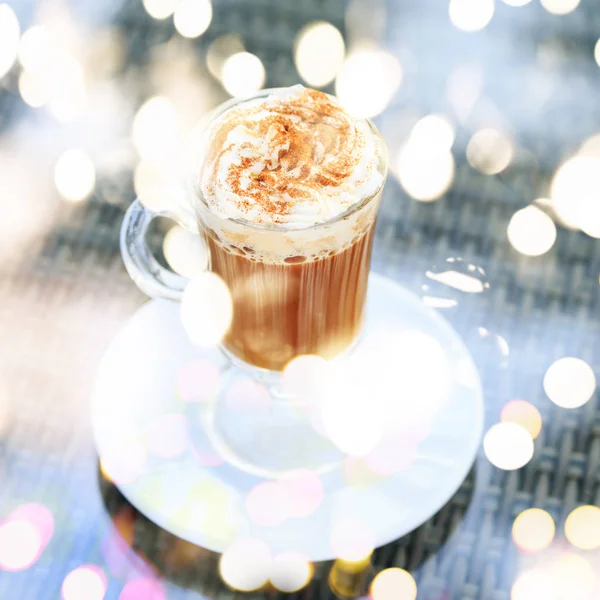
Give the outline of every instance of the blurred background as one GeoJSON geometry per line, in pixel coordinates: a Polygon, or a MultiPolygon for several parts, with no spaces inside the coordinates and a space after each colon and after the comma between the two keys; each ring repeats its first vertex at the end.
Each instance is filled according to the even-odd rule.
{"type": "MultiPolygon", "coordinates": [[[[600,414],[597,410],[595,373],[600,365],[599,331],[600,211],[600,6],[593,0],[189,0],[17,0],[0,3],[0,471],[0,599],[129,600],[233,597],[235,587],[273,596],[292,591],[302,598],[355,597],[370,594],[371,600],[472,600],[585,600],[599,597],[600,543],[600,414]],[[228,98],[299,83],[336,94],[350,113],[374,119],[388,143],[392,165],[376,236],[373,269],[401,282],[448,318],[473,350],[485,385],[487,436],[476,470],[446,508],[417,532],[356,564],[297,565],[295,585],[255,577],[245,589],[218,572],[219,557],[160,532],[131,508],[99,471],[90,429],[88,401],[97,365],[110,340],[145,299],[127,277],[119,255],[119,228],[125,209],[137,195],[149,208],[162,209],[184,202],[177,178],[188,134],[202,116],[228,98]]],[[[205,267],[202,249],[193,235],[165,220],[150,232],[158,254],[173,270],[191,277],[205,267]]]]}

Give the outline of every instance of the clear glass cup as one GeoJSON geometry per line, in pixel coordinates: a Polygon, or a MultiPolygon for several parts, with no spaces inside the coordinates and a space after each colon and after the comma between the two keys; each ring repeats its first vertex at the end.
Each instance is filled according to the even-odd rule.
{"type": "MultiPolygon", "coordinates": [[[[271,94],[275,90],[264,90],[251,98],[231,100],[214,111],[195,134],[197,146],[193,154],[188,194],[193,211],[184,217],[170,213],[153,213],[136,200],[128,210],[122,226],[121,247],[126,268],[136,284],[150,296],[179,300],[188,281],[164,268],[154,259],[144,240],[149,223],[158,215],[174,218],[196,234],[204,236],[209,250],[209,269],[219,275],[227,285],[232,296],[233,320],[220,348],[231,361],[230,381],[239,376],[238,369],[267,385],[272,396],[285,405],[293,403],[282,390],[281,375],[287,365],[297,356],[314,354],[328,360],[350,350],[359,338],[363,322],[374,229],[388,167],[385,143],[372,122],[367,124],[379,138],[383,149],[379,167],[383,177],[383,184],[376,193],[359,201],[342,214],[328,221],[302,229],[261,225],[241,219],[226,219],[215,214],[201,194],[196,179],[202,168],[203,134],[212,121],[235,106],[271,94]]],[[[281,421],[272,414],[265,427],[276,428],[281,421]]],[[[235,432],[225,436],[230,447],[235,432]]],[[[263,475],[272,469],[259,469],[263,475]]],[[[301,443],[292,436],[290,443],[301,443]]]]}

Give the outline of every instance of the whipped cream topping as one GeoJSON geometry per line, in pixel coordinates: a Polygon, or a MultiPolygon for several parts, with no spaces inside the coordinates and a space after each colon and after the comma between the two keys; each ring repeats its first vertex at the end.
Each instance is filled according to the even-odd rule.
{"type": "Polygon", "coordinates": [[[222,218],[240,218],[253,223],[299,229],[325,222],[343,213],[353,205],[375,194],[382,185],[384,177],[380,167],[383,150],[379,138],[365,121],[356,119],[347,114],[333,97],[298,85],[275,90],[270,96],[245,102],[226,111],[213,122],[208,133],[204,165],[199,182],[200,190],[213,213],[222,218]]]}

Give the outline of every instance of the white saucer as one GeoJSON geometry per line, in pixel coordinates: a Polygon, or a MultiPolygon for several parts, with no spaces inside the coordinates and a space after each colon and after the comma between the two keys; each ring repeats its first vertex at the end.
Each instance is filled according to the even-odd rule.
{"type": "MultiPolygon", "coordinates": [[[[365,335],[350,359],[364,384],[360,404],[335,402],[327,409],[336,440],[342,440],[341,447],[355,453],[353,443],[364,446],[365,438],[355,440],[348,431],[337,431],[338,425],[362,419],[361,435],[382,426],[395,432],[365,457],[348,457],[340,452],[342,463],[323,471],[297,471],[280,480],[263,479],[224,459],[215,448],[204,417],[228,364],[220,351],[200,349],[190,343],[179,321],[179,304],[167,301],[151,300],[136,313],[115,338],[100,364],[92,399],[93,428],[102,467],[132,505],[165,530],[191,542],[217,552],[224,552],[234,540],[244,537],[267,543],[273,553],[295,550],[311,561],[355,556],[407,534],[427,520],[447,502],[467,476],[479,448],[483,423],[482,392],[474,363],[460,338],[445,320],[414,295],[388,279],[372,274],[370,278],[365,335]]],[[[249,418],[269,419],[270,406],[252,392],[234,410],[247,411],[249,418]]],[[[249,443],[272,453],[278,452],[271,441],[251,439],[249,443]]]]}

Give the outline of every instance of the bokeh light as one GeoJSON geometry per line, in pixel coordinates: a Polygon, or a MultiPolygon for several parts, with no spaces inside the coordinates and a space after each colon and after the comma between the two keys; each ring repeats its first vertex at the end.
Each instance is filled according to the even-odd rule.
{"type": "Polygon", "coordinates": [[[322,87],[332,82],[337,75],[343,63],[345,55],[345,45],[343,37],[339,30],[331,24],[326,22],[315,22],[307,25],[298,34],[295,47],[295,60],[298,71],[302,78],[310,85],[314,87],[322,87]]]}
{"type": "Polygon", "coordinates": [[[101,470],[107,479],[117,484],[127,484],[136,480],[142,473],[146,463],[147,455],[146,449],[140,438],[133,433],[126,433],[118,436],[107,450],[102,455],[100,461],[101,470]]]}
{"type": "Polygon", "coordinates": [[[93,565],[85,565],[75,569],[68,574],[63,582],[61,590],[63,600],[81,600],[84,598],[87,600],[101,600],[105,597],[107,585],[106,578],[103,572],[100,568],[93,565]]]}
{"type": "Polygon", "coordinates": [[[417,594],[417,585],[412,575],[404,569],[396,568],[390,568],[382,571],[374,578],[370,588],[370,597],[374,600],[416,600],[417,594]]]}
{"type": "Polygon", "coordinates": [[[174,24],[176,29],[183,37],[190,38],[197,38],[207,30],[211,22],[213,14],[212,4],[210,0],[180,0],[174,12],[174,24]]]}
{"type": "Polygon", "coordinates": [[[156,96],[146,101],[139,109],[134,117],[132,134],[135,147],[141,157],[150,160],[155,159],[159,160],[172,153],[179,137],[179,124],[175,108],[170,100],[164,97],[156,96]]]}
{"type": "Polygon", "coordinates": [[[582,550],[594,550],[600,548],[600,508],[593,506],[581,506],[570,513],[565,523],[565,534],[568,541],[573,545],[582,550]]]}
{"type": "MultiPolygon", "coordinates": [[[[20,92],[25,101],[32,106],[40,106],[47,103],[53,116],[61,122],[71,122],[83,116],[88,106],[87,80],[89,76],[84,67],[85,64],[92,65],[94,61],[94,54],[108,38],[113,55],[116,47],[115,37],[98,35],[91,43],[89,54],[83,55],[78,51],[78,34],[74,26],[66,16],[66,21],[60,25],[55,22],[53,26],[45,25],[35,25],[24,32],[19,45],[19,59],[24,69],[20,77],[20,92]]],[[[105,54],[96,57],[103,64],[109,64],[105,54]]]]}
{"type": "Polygon", "coordinates": [[[449,9],[449,16],[451,21],[456,28],[466,32],[472,32],[481,30],[490,22],[494,14],[494,0],[450,0],[449,9]]]}
{"type": "Polygon", "coordinates": [[[415,199],[421,201],[431,201],[436,200],[448,190],[454,179],[455,166],[451,150],[455,135],[454,127],[448,118],[442,115],[428,115],[418,121],[412,129],[408,142],[403,146],[399,154],[395,170],[400,182],[408,194],[415,199]]]}
{"type": "Polygon", "coordinates": [[[272,559],[269,548],[266,543],[253,539],[238,539],[220,556],[219,570],[223,580],[231,589],[248,592],[258,590],[266,584],[271,573],[272,559]]]}
{"type": "Polygon", "coordinates": [[[322,394],[328,379],[330,371],[328,363],[323,357],[315,355],[299,355],[290,361],[285,367],[283,373],[282,383],[285,393],[292,397],[300,398],[309,402],[318,402],[319,396],[322,394]]]}
{"type": "Polygon", "coordinates": [[[231,295],[226,284],[218,275],[208,271],[190,281],[184,291],[181,302],[180,311],[181,321],[186,332],[193,343],[203,347],[209,347],[216,346],[226,334],[231,324],[233,313],[233,307],[231,295]]]}
{"type": "Polygon", "coordinates": [[[38,108],[47,103],[49,99],[49,91],[42,76],[38,73],[26,70],[24,70],[20,73],[18,84],[21,97],[30,107],[38,108]]]}
{"type": "Polygon", "coordinates": [[[337,521],[333,527],[330,542],[332,551],[334,556],[346,562],[353,563],[364,563],[370,559],[375,547],[375,535],[373,529],[365,522],[356,518],[346,517],[337,517],[337,521]]]}
{"type": "Polygon", "coordinates": [[[320,478],[313,472],[306,469],[299,469],[285,473],[279,481],[280,488],[286,496],[286,504],[289,517],[300,518],[306,517],[314,513],[322,503],[325,495],[323,484],[320,478]]]}
{"type": "Polygon", "coordinates": [[[170,267],[177,273],[191,279],[203,273],[208,268],[208,251],[205,240],[201,235],[195,234],[177,225],[170,229],[163,241],[163,252],[166,260],[170,267]]]}
{"type": "Polygon", "coordinates": [[[545,571],[538,568],[534,568],[523,573],[517,578],[511,589],[511,600],[558,600],[550,575],[545,571]]]}
{"type": "Polygon", "coordinates": [[[140,201],[145,207],[154,212],[159,212],[170,209],[175,205],[180,205],[184,192],[177,185],[177,177],[169,162],[160,160],[141,160],[137,165],[134,172],[134,189],[140,201]]]}
{"type": "Polygon", "coordinates": [[[149,15],[158,20],[162,20],[167,18],[172,15],[179,4],[180,0],[142,0],[145,9],[149,15]]]}
{"type": "Polygon", "coordinates": [[[510,163],[513,157],[513,146],[506,134],[496,129],[491,128],[487,128],[478,131],[474,134],[468,144],[466,153],[469,164],[474,168],[487,175],[494,175],[499,173],[506,169],[510,163]]]}
{"type": "Polygon", "coordinates": [[[174,458],[182,454],[186,451],[188,444],[188,432],[187,421],[183,415],[175,413],[161,416],[153,422],[150,426],[146,436],[146,444],[150,452],[161,458],[167,459],[174,458]]]}
{"type": "Polygon", "coordinates": [[[178,372],[176,382],[176,388],[180,397],[189,402],[204,402],[212,399],[218,389],[220,377],[220,371],[217,365],[206,359],[199,359],[183,366],[178,372]]]}
{"type": "Polygon", "coordinates": [[[520,426],[514,423],[507,422],[497,424],[489,429],[484,438],[484,451],[486,456],[491,463],[498,468],[504,470],[516,470],[526,465],[533,458],[534,448],[533,439],[527,430],[520,426]]]}
{"type": "Polygon", "coordinates": [[[54,42],[47,28],[42,25],[34,25],[25,31],[21,37],[19,48],[19,61],[24,69],[35,72],[39,72],[47,68],[51,67],[51,62],[56,52],[54,42]]]}
{"type": "Polygon", "coordinates": [[[599,67],[600,67],[600,38],[596,43],[594,51],[594,56],[595,60],[599,67]]]}
{"type": "Polygon", "coordinates": [[[79,118],[84,112],[87,102],[86,78],[83,66],[73,55],[60,54],[53,59],[51,71],[46,75],[44,80],[48,82],[50,91],[49,98],[49,108],[54,117],[61,122],[71,122],[79,118]]]}
{"type": "Polygon", "coordinates": [[[92,192],[94,188],[96,179],[94,164],[88,155],[81,149],[69,149],[60,156],[55,166],[54,173],[54,179],[57,190],[63,198],[71,202],[80,202],[86,199],[92,192]]]}
{"type": "Polygon", "coordinates": [[[409,445],[414,441],[418,442],[426,436],[430,427],[429,423],[439,411],[448,397],[448,391],[451,387],[449,366],[447,354],[437,339],[419,330],[390,330],[379,332],[363,342],[367,346],[356,375],[358,382],[354,383],[347,374],[353,392],[346,397],[358,400],[362,399],[362,404],[367,404],[370,413],[364,424],[369,424],[368,431],[376,425],[381,426],[383,430],[367,454],[376,449],[377,445],[390,439],[403,440],[409,445]],[[389,389],[395,390],[390,396],[389,389]]]}
{"type": "Polygon", "coordinates": [[[558,216],[567,226],[579,228],[593,237],[600,237],[600,204],[597,199],[598,190],[600,186],[600,156],[576,155],[561,165],[554,176],[551,187],[551,193],[552,205],[558,216]]]}
{"type": "Polygon", "coordinates": [[[501,422],[511,422],[519,425],[528,431],[532,438],[536,439],[540,433],[542,428],[542,420],[539,410],[532,404],[522,400],[512,400],[505,405],[501,413],[501,422]]]}
{"type": "Polygon", "coordinates": [[[331,591],[336,598],[345,599],[372,600],[370,596],[362,596],[365,590],[365,586],[371,574],[371,555],[367,555],[362,559],[358,561],[348,561],[341,559],[336,559],[329,573],[327,580],[331,591]]]}
{"type": "Polygon", "coordinates": [[[366,390],[356,386],[353,381],[335,381],[328,390],[322,407],[321,416],[323,426],[328,438],[343,452],[351,456],[365,456],[372,451],[383,436],[384,424],[383,407],[374,402],[367,402],[363,394],[366,390]]]}
{"type": "Polygon", "coordinates": [[[166,596],[163,585],[158,581],[154,579],[138,579],[131,581],[125,585],[118,598],[118,600],[166,600],[166,596]]]}
{"type": "Polygon", "coordinates": [[[266,78],[266,72],[262,62],[256,55],[246,52],[239,52],[229,57],[225,62],[223,66],[221,75],[223,86],[230,95],[237,97],[249,96],[259,91],[264,85],[266,78]]]}
{"type": "MultiPolygon", "coordinates": [[[[596,158],[600,158],[600,134],[595,134],[590,137],[583,143],[578,152],[578,155],[583,156],[590,156],[596,158]]],[[[548,199],[547,202],[552,203],[548,199]]]]}
{"type": "Polygon", "coordinates": [[[209,70],[214,77],[220,80],[222,79],[222,70],[224,65],[228,58],[235,54],[243,52],[245,49],[243,41],[239,35],[233,34],[225,34],[216,38],[210,45],[207,52],[207,65],[209,70]]]}
{"type": "Polygon", "coordinates": [[[257,484],[248,494],[245,501],[246,512],[252,521],[264,527],[275,527],[282,524],[288,518],[288,496],[278,483],[268,481],[257,484]]]}
{"type": "Polygon", "coordinates": [[[535,206],[531,205],[516,212],[511,218],[507,230],[507,235],[510,243],[518,252],[527,256],[541,256],[550,250],[554,244],[557,236],[557,231],[553,220],[544,212],[535,206]]]}
{"type": "Polygon", "coordinates": [[[588,560],[582,556],[572,553],[566,553],[552,564],[549,573],[555,592],[557,600],[592,600],[592,593],[596,584],[596,576],[594,571],[588,560]]]}
{"type": "Polygon", "coordinates": [[[11,571],[22,571],[32,566],[38,558],[43,548],[43,543],[42,536],[34,525],[27,520],[19,519],[9,519],[0,525],[0,570],[11,571]]]}
{"type": "Polygon", "coordinates": [[[278,554],[273,560],[269,579],[274,588],[285,593],[294,593],[305,587],[312,580],[313,568],[309,561],[301,554],[297,552],[289,551],[278,554]]]}
{"type": "Polygon", "coordinates": [[[549,12],[553,14],[560,15],[564,15],[569,13],[576,9],[580,2],[580,0],[541,0],[542,6],[549,12]]]}
{"type": "Polygon", "coordinates": [[[512,537],[514,542],[523,552],[532,553],[536,553],[548,548],[554,539],[555,531],[555,523],[549,513],[544,510],[537,508],[533,508],[524,511],[519,514],[515,520],[512,529],[512,537]]]}
{"type": "Polygon", "coordinates": [[[14,12],[8,4],[2,3],[0,6],[0,78],[4,76],[12,67],[18,55],[20,35],[20,28],[18,20],[14,12]]]}
{"type": "Polygon", "coordinates": [[[349,113],[360,118],[372,118],[381,113],[390,103],[401,84],[403,76],[402,68],[397,58],[384,50],[374,49],[363,49],[352,52],[345,60],[336,80],[336,94],[342,105],[349,113]]]}
{"type": "Polygon", "coordinates": [[[450,150],[455,140],[455,128],[449,118],[444,115],[438,114],[431,114],[420,119],[411,130],[411,142],[414,144],[422,144],[428,147],[441,148],[450,150]]]}
{"type": "Polygon", "coordinates": [[[403,147],[399,155],[396,170],[400,183],[408,194],[416,200],[429,202],[439,199],[450,187],[454,179],[455,169],[454,160],[452,154],[448,149],[431,147],[423,144],[415,144],[410,141],[403,147]]]}
{"type": "Polygon", "coordinates": [[[575,357],[565,357],[554,362],[547,370],[543,382],[544,390],[552,402],[561,407],[571,409],[581,407],[590,400],[596,390],[596,381],[593,369],[583,360],[575,357]]]}
{"type": "Polygon", "coordinates": [[[52,537],[54,530],[54,518],[52,512],[44,505],[37,503],[27,503],[18,507],[10,513],[6,521],[26,521],[35,527],[40,537],[42,545],[41,551],[47,545],[52,537]]]}

